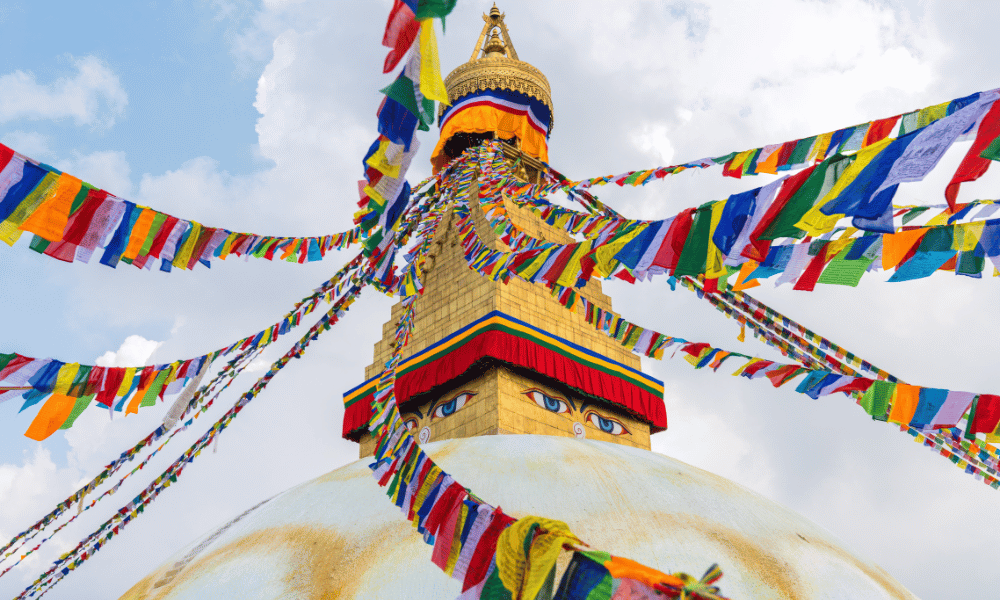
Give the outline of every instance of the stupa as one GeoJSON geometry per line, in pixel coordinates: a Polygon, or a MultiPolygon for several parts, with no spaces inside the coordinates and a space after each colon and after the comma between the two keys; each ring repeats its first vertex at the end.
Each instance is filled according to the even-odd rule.
{"type": "MultiPolygon", "coordinates": [[[[424,275],[424,292],[414,305],[414,331],[397,372],[396,394],[402,416],[430,456],[446,471],[512,516],[535,514],[562,520],[591,545],[662,570],[698,573],[717,561],[725,572],[721,587],[728,598],[779,599],[845,598],[912,599],[913,595],[876,565],[847,551],[825,529],[733,482],[650,451],[650,435],[667,430],[662,383],[641,372],[639,358],[587,323],[583,315],[566,310],[545,286],[514,279],[503,285],[475,273],[466,263],[450,211],[438,229],[424,275]]],[[[237,598],[456,598],[462,590],[430,561],[430,548],[374,482],[368,466],[375,445],[367,429],[373,383],[391,354],[401,306],[395,305],[363,382],[345,393],[344,436],[358,442],[361,459],[250,508],[216,530],[195,541],[130,589],[124,599],[237,598]]],[[[539,70],[518,58],[502,14],[495,6],[487,15],[471,60],[455,69],[445,80],[451,102],[440,114],[441,135],[431,158],[435,169],[485,139],[503,140],[503,151],[520,178],[531,182],[547,169],[547,145],[554,118],[549,82],[539,70]]],[[[569,236],[505,200],[508,215],[517,227],[537,238],[568,244],[569,236]]],[[[505,248],[476,204],[473,184],[472,214],[480,237],[495,248],[505,248]]],[[[595,305],[611,311],[611,302],[594,280],[579,292],[595,305]]]]}

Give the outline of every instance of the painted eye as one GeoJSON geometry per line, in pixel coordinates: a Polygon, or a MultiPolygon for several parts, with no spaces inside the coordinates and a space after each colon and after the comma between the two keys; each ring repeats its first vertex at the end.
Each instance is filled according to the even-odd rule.
{"type": "Polygon", "coordinates": [[[541,407],[554,413],[561,414],[569,414],[569,407],[566,401],[561,399],[549,396],[538,390],[530,390],[525,394],[541,407]]]}
{"type": "Polygon", "coordinates": [[[475,394],[471,392],[462,392],[451,400],[437,406],[432,413],[432,419],[443,418],[453,414],[465,406],[466,404],[475,394]]]}
{"type": "Polygon", "coordinates": [[[418,421],[412,418],[404,420],[403,425],[410,431],[414,431],[418,425],[418,421]]]}
{"type": "Polygon", "coordinates": [[[621,435],[630,433],[628,429],[621,423],[614,419],[603,417],[594,411],[589,411],[586,416],[586,420],[601,431],[613,435],[621,435]]]}

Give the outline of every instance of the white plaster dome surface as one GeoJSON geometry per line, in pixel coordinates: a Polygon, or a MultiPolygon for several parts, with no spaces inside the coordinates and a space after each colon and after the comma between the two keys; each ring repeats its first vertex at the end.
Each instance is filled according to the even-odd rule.
{"type": "MultiPolygon", "coordinates": [[[[599,441],[532,435],[496,435],[434,442],[423,446],[439,465],[483,498],[514,516],[538,515],[566,521],[577,535],[596,548],[639,561],[666,572],[682,570],[697,576],[716,561],[726,574],[721,581],[722,592],[732,599],[914,599],[913,595],[878,566],[847,551],[829,533],[795,513],[735,483],[663,455],[599,441]]],[[[188,546],[126,593],[126,599],[181,599],[364,598],[449,599],[459,595],[461,586],[430,563],[431,549],[373,480],[367,457],[282,493],[188,546]]]]}

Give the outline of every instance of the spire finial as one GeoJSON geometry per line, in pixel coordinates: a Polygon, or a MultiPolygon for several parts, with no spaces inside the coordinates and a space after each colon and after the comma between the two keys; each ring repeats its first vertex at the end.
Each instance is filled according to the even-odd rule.
{"type": "Polygon", "coordinates": [[[484,26],[469,62],[490,56],[504,55],[515,60],[519,60],[504,22],[505,14],[500,12],[495,2],[487,15],[483,13],[484,26]],[[492,31],[492,35],[484,47],[484,41],[487,41],[487,37],[492,31]],[[499,29],[499,36],[495,30],[499,29]]]}

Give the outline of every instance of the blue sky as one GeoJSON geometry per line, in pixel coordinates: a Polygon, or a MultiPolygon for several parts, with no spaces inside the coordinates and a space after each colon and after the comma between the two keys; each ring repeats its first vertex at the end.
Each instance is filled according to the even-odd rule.
{"type": "MultiPolygon", "coordinates": [[[[354,209],[360,157],[376,134],[374,115],[383,86],[381,36],[390,2],[334,3],[317,0],[196,0],[190,2],[82,3],[1,2],[0,11],[0,141],[123,197],[214,226],[279,235],[316,235],[346,229],[354,209]]],[[[568,177],[586,177],[685,161],[812,135],[1000,86],[991,25],[974,1],[767,0],[743,6],[725,2],[543,2],[501,2],[518,55],[541,69],[552,83],[555,121],[549,158],[568,177]]],[[[643,364],[646,371],[665,381],[670,430],[653,438],[654,450],[716,472],[806,515],[925,598],[946,597],[958,583],[970,598],[994,594],[992,548],[1000,533],[996,493],[887,425],[870,421],[851,401],[832,397],[816,402],[762,383],[697,371],[680,360],[643,364]]],[[[167,274],[54,261],[29,251],[24,240],[13,248],[0,247],[0,304],[6,315],[0,351],[89,363],[106,354],[120,364],[163,362],[206,352],[271,324],[348,258],[346,253],[309,266],[228,260],[210,269],[167,274]]],[[[290,365],[223,435],[217,454],[205,454],[128,530],[48,596],[54,598],[115,598],[190,541],[263,499],[356,459],[356,446],[340,439],[340,393],[360,383],[392,301],[367,292],[344,321],[290,365]]],[[[941,274],[922,281],[888,285],[875,275],[854,289],[828,286],[809,294],[763,285],[757,297],[909,382],[972,391],[999,392],[992,357],[1000,327],[992,314],[1000,298],[996,279],[973,280],[941,274]]],[[[10,538],[159,423],[165,406],[125,419],[88,411],[72,429],[38,444],[21,436],[33,415],[11,401],[0,405],[0,537],[10,538]]],[[[736,327],[694,296],[657,283],[634,287],[613,283],[606,287],[622,315],[660,331],[770,358],[775,354],[752,339],[739,346],[736,327]]],[[[600,197],[629,216],[654,219],[764,183],[764,179],[736,181],[708,172],[686,173],[637,190],[599,189],[600,197]]],[[[56,555],[84,536],[143,484],[138,477],[35,558],[0,580],[0,595],[16,595],[56,555]]],[[[491,1],[462,0],[439,39],[445,72],[467,60],[491,1]]],[[[903,185],[898,202],[935,203],[965,149],[959,146],[924,183],[903,185]]],[[[170,444],[144,473],[157,473],[202,432],[208,421],[170,444]]],[[[962,188],[962,198],[997,198],[998,178],[994,173],[962,188]]],[[[232,387],[244,390],[290,342],[281,342],[232,387]]],[[[425,177],[436,130],[424,135],[411,179],[425,177]]],[[[204,417],[214,420],[235,397],[232,393],[204,417]]]]}
{"type": "Polygon", "coordinates": [[[20,126],[45,136],[53,153],[114,149],[126,152],[134,173],[156,172],[196,156],[211,156],[229,172],[244,173],[254,168],[254,123],[258,114],[246,100],[254,94],[258,66],[247,60],[236,66],[228,40],[250,13],[235,8],[198,1],[167,1],[155,2],[101,2],[98,9],[93,4],[70,2],[6,2],[0,20],[5,34],[0,42],[6,72],[16,69],[32,73],[39,82],[49,82],[74,74],[72,57],[92,56],[101,60],[118,78],[128,95],[128,104],[115,118],[115,126],[77,126],[70,117],[56,120],[29,120],[20,126]]]}

